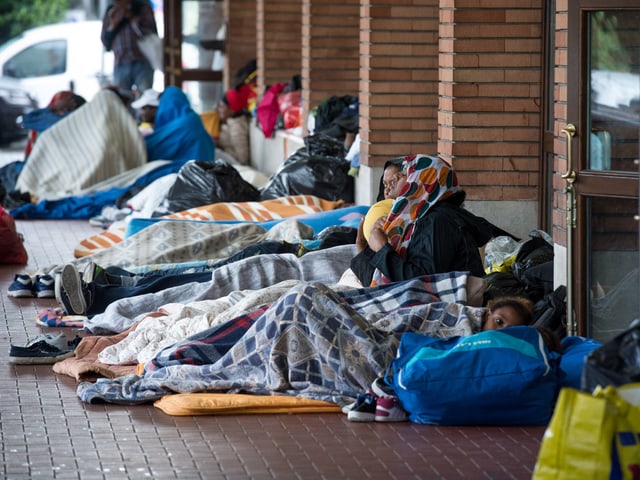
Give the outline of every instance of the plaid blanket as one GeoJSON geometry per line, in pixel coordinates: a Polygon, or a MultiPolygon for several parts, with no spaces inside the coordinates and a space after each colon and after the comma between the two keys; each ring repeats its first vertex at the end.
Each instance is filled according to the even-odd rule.
{"type": "Polygon", "coordinates": [[[268,308],[238,317],[201,334],[193,341],[188,339],[160,352],[142,375],[130,375],[116,379],[100,379],[95,383],[80,383],[76,393],[85,402],[105,401],[113,403],[134,404],[152,401],[172,393],[219,391],[232,393],[279,394],[298,396],[345,405],[353,401],[358,393],[366,390],[374,379],[384,373],[396,353],[401,335],[405,332],[417,332],[444,337],[471,334],[479,330],[484,309],[466,306],[453,299],[465,298],[466,273],[451,273],[419,278],[380,286],[337,291],[322,283],[302,283],[293,287],[268,308]]]}

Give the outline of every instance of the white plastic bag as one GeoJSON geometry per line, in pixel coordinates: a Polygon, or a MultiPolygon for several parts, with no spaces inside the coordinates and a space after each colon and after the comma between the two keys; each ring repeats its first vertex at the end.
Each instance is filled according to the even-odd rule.
{"type": "Polygon", "coordinates": [[[155,70],[163,71],[163,61],[162,40],[156,33],[151,33],[144,36],[138,40],[138,46],[141,51],[155,70]]]}

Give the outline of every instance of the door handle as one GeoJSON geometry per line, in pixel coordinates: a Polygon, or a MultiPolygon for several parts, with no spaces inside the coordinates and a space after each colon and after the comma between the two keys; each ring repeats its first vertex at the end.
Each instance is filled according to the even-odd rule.
{"type": "Polygon", "coordinates": [[[567,124],[565,128],[561,130],[562,134],[566,135],[567,139],[567,170],[561,177],[567,181],[571,185],[575,182],[577,175],[573,167],[572,140],[576,133],[576,127],[572,124],[567,124]]]}

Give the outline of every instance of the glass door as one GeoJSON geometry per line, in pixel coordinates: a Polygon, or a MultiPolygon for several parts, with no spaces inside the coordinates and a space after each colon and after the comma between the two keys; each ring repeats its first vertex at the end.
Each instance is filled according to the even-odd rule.
{"type": "Polygon", "coordinates": [[[164,0],[165,48],[165,84],[180,86],[188,96],[193,109],[199,113],[214,110],[222,95],[222,86],[224,66],[225,25],[223,0],[164,0]]]}
{"type": "Polygon", "coordinates": [[[636,0],[589,1],[581,0],[569,3],[569,36],[568,115],[570,123],[563,131],[569,141],[567,172],[563,175],[568,187],[568,241],[569,282],[577,332],[604,342],[629,326],[632,320],[640,317],[639,190],[640,126],[640,7],[636,0]]]}

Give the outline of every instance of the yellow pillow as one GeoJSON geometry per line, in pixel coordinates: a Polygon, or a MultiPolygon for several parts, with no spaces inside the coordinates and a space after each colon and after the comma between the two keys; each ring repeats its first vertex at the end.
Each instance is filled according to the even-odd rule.
{"type": "Polygon", "coordinates": [[[386,199],[376,203],[371,206],[366,215],[364,219],[363,228],[363,232],[365,237],[368,242],[369,236],[371,229],[374,224],[380,217],[387,216],[391,209],[393,203],[393,199],[386,199]]]}

